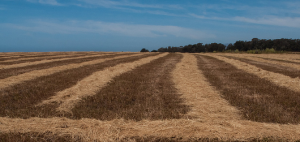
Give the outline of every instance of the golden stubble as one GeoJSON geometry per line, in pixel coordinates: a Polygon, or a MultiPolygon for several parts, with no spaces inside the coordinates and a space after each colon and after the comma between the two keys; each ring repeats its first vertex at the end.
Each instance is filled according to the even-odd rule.
{"type": "Polygon", "coordinates": [[[134,54],[132,55],[123,55],[111,58],[99,59],[94,60],[76,64],[71,64],[53,67],[51,68],[39,70],[36,70],[28,72],[15,76],[13,76],[3,79],[0,80],[0,89],[2,89],[21,83],[25,81],[31,80],[36,78],[53,74],[59,72],[71,69],[73,69],[81,67],[88,65],[91,65],[101,63],[106,61],[111,60],[129,57],[142,55],[140,54],[134,54]]]}
{"type": "Polygon", "coordinates": [[[89,76],[81,80],[75,85],[71,87],[59,92],[48,100],[46,100],[39,104],[40,105],[48,104],[53,102],[57,102],[61,105],[56,109],[59,111],[66,112],[70,112],[71,114],[71,109],[73,108],[75,104],[85,97],[94,95],[103,87],[110,81],[115,77],[124,73],[132,70],[139,66],[149,63],[153,60],[154,60],[167,55],[167,53],[164,54],[162,54],[155,56],[151,57],[147,57],[133,62],[129,63],[120,64],[115,66],[106,68],[100,71],[96,72],[89,76]]]}
{"type": "MultiPolygon", "coordinates": [[[[40,57],[36,57],[26,58],[28,57],[22,58],[22,57],[15,59],[11,59],[3,61],[0,61],[0,63],[14,62],[18,61],[29,60],[35,59],[39,60],[37,59],[44,60],[50,60],[46,58],[54,58],[59,57],[64,58],[64,57],[66,58],[70,56],[75,56],[80,54],[68,54],[66,55],[58,55],[44,56],[41,55],[40,57]]],[[[83,56],[87,56],[89,55],[85,55],[83,56]]],[[[91,55],[93,55],[92,53],[91,55]]]]}
{"type": "Polygon", "coordinates": [[[283,125],[279,124],[252,122],[247,120],[242,120],[239,115],[237,110],[228,104],[215,89],[211,87],[197,67],[197,62],[194,56],[189,54],[184,54],[182,61],[176,65],[176,69],[172,73],[174,82],[179,92],[184,93],[182,97],[186,99],[186,103],[191,105],[192,109],[185,119],[161,120],[154,121],[144,120],[136,122],[128,120],[118,119],[110,121],[102,121],[88,118],[79,120],[75,120],[64,118],[37,118],[21,119],[17,118],[13,119],[4,117],[0,118],[0,129],[2,133],[15,132],[19,132],[23,133],[30,132],[38,132],[42,133],[51,132],[58,135],[63,136],[66,134],[82,137],[86,141],[100,140],[101,141],[116,141],[133,136],[144,137],[154,136],[155,137],[179,137],[190,138],[194,137],[199,138],[218,138],[221,140],[246,140],[254,138],[260,138],[271,137],[289,140],[291,141],[300,139],[300,125],[291,125],[287,124],[283,125]],[[197,88],[188,88],[191,85],[197,88]],[[216,105],[207,103],[205,102],[216,103],[216,105]],[[228,115],[225,114],[227,111],[228,115]]]}
{"type": "MultiPolygon", "coordinates": [[[[103,53],[99,55],[91,55],[76,57],[67,58],[67,56],[66,58],[54,59],[47,59],[38,61],[28,62],[15,64],[9,65],[0,65],[0,69],[4,70],[5,69],[9,69],[13,68],[24,67],[32,65],[36,65],[40,64],[53,62],[57,61],[61,61],[75,59],[80,59],[92,57],[99,57],[104,56],[109,54],[111,53],[103,53]]],[[[116,54],[120,54],[118,53],[113,53],[116,54]]],[[[75,55],[70,55],[73,56],[75,55]]],[[[67,55],[63,55],[65,56],[67,55]]]]}
{"type": "MultiPolygon", "coordinates": [[[[267,58],[271,55],[267,56],[269,55],[261,56],[246,56],[242,54],[226,54],[224,55],[235,57],[243,58],[255,61],[267,63],[280,65],[293,68],[300,70],[300,66],[299,64],[291,63],[283,62],[279,61],[265,60],[267,59],[257,58],[258,57],[262,57],[270,59],[271,59],[273,58],[267,58]]],[[[276,56],[278,57],[273,59],[279,59],[281,60],[288,61],[299,62],[300,64],[300,60],[296,61],[298,60],[285,59],[280,58],[280,56],[276,56]]]]}
{"type": "Polygon", "coordinates": [[[300,80],[297,76],[297,78],[293,78],[281,74],[268,71],[264,70],[253,65],[248,64],[234,59],[230,59],[225,57],[220,56],[217,54],[204,54],[210,56],[223,61],[232,65],[239,69],[243,70],[244,71],[255,75],[261,78],[262,78],[266,79],[279,86],[285,87],[291,90],[295,91],[300,92],[300,80]]]}

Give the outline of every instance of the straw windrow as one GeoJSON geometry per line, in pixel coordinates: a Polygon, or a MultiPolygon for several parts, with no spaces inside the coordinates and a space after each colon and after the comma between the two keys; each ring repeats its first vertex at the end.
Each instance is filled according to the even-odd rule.
{"type": "Polygon", "coordinates": [[[15,76],[13,76],[3,79],[0,80],[0,89],[3,89],[13,85],[19,84],[19,83],[37,78],[43,76],[51,75],[52,74],[66,70],[82,67],[83,66],[96,64],[110,60],[123,58],[126,57],[133,56],[137,56],[140,54],[135,54],[133,55],[127,55],[110,58],[104,59],[99,59],[85,62],[77,64],[71,64],[60,66],[50,68],[46,69],[38,70],[31,71],[26,73],[15,76]]]}

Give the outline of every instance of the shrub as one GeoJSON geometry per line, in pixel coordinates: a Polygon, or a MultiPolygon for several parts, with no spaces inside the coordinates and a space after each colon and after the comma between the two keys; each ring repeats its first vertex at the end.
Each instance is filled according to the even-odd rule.
{"type": "Polygon", "coordinates": [[[149,52],[149,50],[144,48],[139,52],[149,52]]]}
{"type": "Polygon", "coordinates": [[[266,48],[265,52],[268,53],[275,53],[276,52],[274,48],[268,49],[270,48],[266,48]]]}

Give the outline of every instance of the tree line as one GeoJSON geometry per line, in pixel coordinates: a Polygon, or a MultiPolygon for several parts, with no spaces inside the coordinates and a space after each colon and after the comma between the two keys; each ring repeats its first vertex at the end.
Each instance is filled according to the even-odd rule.
{"type": "MultiPolygon", "coordinates": [[[[185,46],[176,47],[170,46],[166,47],[162,47],[157,50],[153,50],[150,52],[180,52],[195,53],[206,52],[210,52],[241,51],[259,51],[271,49],[278,51],[284,51],[299,52],[300,50],[300,39],[284,39],[286,38],[278,39],[268,39],[270,40],[254,38],[250,41],[240,41],[242,40],[237,41],[233,44],[231,43],[227,45],[227,46],[221,43],[215,43],[205,44],[201,43],[185,45],[185,46]]],[[[149,52],[147,49],[143,48],[140,52],[149,52]]]]}

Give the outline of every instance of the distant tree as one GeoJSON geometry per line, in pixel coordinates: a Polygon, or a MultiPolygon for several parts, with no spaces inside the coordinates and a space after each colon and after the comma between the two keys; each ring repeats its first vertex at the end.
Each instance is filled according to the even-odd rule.
{"type": "Polygon", "coordinates": [[[228,43],[226,50],[235,50],[233,44],[231,42],[229,45],[228,43]]]}
{"type": "Polygon", "coordinates": [[[157,50],[153,50],[150,52],[159,52],[157,50]]]}
{"type": "Polygon", "coordinates": [[[144,48],[139,52],[149,52],[149,50],[144,48]]]}

